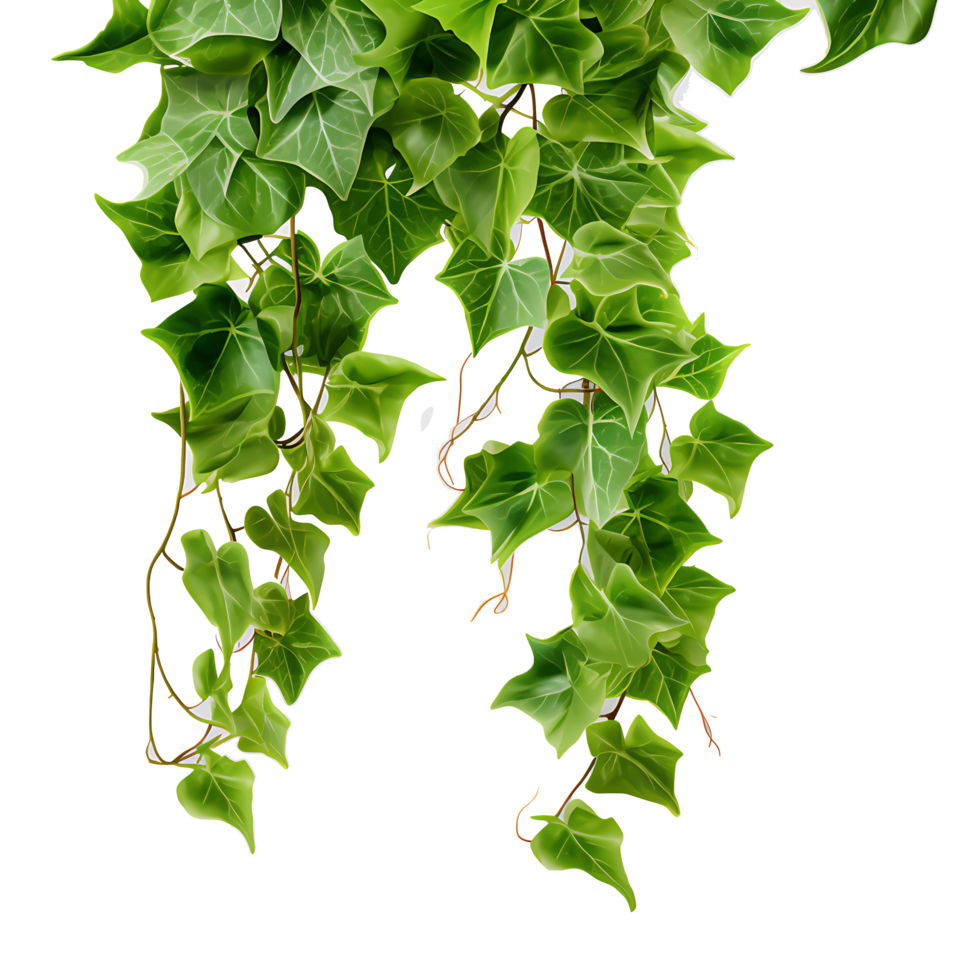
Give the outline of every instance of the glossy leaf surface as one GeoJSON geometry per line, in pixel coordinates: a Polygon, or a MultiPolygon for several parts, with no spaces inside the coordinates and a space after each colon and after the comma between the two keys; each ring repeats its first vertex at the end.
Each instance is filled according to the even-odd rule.
{"type": "Polygon", "coordinates": [[[199,819],[220,820],[240,831],[245,838],[251,852],[255,849],[253,829],[252,804],[252,790],[254,775],[247,762],[231,760],[202,745],[201,754],[205,761],[178,784],[177,795],[181,804],[190,815],[199,819]]]}

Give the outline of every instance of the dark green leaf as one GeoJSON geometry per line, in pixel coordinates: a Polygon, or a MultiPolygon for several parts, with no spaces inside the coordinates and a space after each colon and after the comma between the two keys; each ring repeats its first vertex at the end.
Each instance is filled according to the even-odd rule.
{"type": "Polygon", "coordinates": [[[703,570],[685,565],[678,569],[665,589],[663,599],[666,605],[679,617],[688,621],[690,625],[682,628],[680,632],[690,634],[703,646],[706,641],[706,636],[719,602],[736,589],[722,582],[703,570]]]}
{"type": "Polygon", "coordinates": [[[659,708],[676,729],[691,686],[698,677],[710,671],[706,665],[695,666],[679,655],[674,654],[658,643],[652,651],[650,663],[638,670],[633,676],[626,693],[628,697],[647,701],[659,708]]]}
{"type": "Polygon", "coordinates": [[[447,31],[452,31],[455,35],[472,48],[479,58],[481,65],[486,65],[487,55],[495,13],[502,0],[422,0],[414,5],[414,9],[437,19],[447,31]]]}

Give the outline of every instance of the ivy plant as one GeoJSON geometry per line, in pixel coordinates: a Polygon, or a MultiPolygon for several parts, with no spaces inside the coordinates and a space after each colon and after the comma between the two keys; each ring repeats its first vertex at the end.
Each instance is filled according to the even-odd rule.
{"type": "MultiPolygon", "coordinates": [[[[772,445],[725,411],[725,377],[748,344],[719,339],[685,309],[672,280],[672,268],[691,253],[678,210],[688,180],[701,166],[730,157],[701,134],[705,124],[678,105],[674,93],[692,69],[730,95],[746,77],[756,54],[807,13],[770,0],[156,0],[114,0],[111,19],[90,44],[58,56],[116,74],[144,61],[159,66],[162,92],[136,143],[118,156],[144,173],[144,186],[131,202],[96,201],[135,251],[150,300],[194,293],[183,307],[144,334],[167,354],[177,374],[178,406],[155,414],[180,440],[174,511],[146,576],[152,635],[148,761],[188,769],[177,796],[190,815],[231,824],[253,848],[252,766],[218,751],[226,742],[286,764],[287,720],[272,693],[292,706],[317,666],[341,652],[314,612],[323,590],[328,524],[358,534],[364,497],[375,486],[337,442],[332,424],[347,423],[376,441],[382,462],[390,453],[402,405],[416,388],[441,378],[411,361],[365,350],[371,318],[395,299],[388,290],[424,250],[446,241],[452,252],[437,279],[458,296],[472,356],[520,331],[508,369],[475,411],[458,419],[439,454],[439,473],[458,496],[432,526],[484,530],[505,584],[494,610],[506,609],[517,549],[545,530],[577,530],[582,547],[569,576],[569,614],[549,638],[529,637],[530,667],[504,684],[492,707],[516,707],[538,723],[559,757],[583,739],[592,758],[585,773],[528,844],[546,869],[581,869],[636,903],[622,858],[623,831],[574,794],[628,794],[680,814],[674,774],[682,753],[638,713],[625,730],[618,717],[628,700],[676,728],[696,680],[709,671],[707,634],[719,602],[735,590],[691,561],[719,542],[689,504],[695,483],[724,498],[733,518],[742,505],[751,466],[772,445]],[[193,661],[195,700],[165,672],[150,587],[159,559],[169,561],[216,634],[216,644],[193,661]],[[518,367],[542,392],[542,416],[524,442],[490,442],[465,457],[459,486],[448,468],[450,452],[491,409],[518,367]],[[183,564],[170,553],[189,466],[195,488],[214,495],[229,540],[217,545],[203,528],[182,534],[183,564]],[[159,677],[178,706],[204,728],[196,743],[174,754],[161,751],[153,731],[153,691],[159,677]],[[248,509],[237,528],[225,511],[220,486],[269,474],[284,462],[285,486],[248,509]],[[343,242],[324,256],[296,222],[308,191],[324,194],[343,242]],[[662,388],[681,389],[703,402],[685,433],[671,440],[660,395],[662,388]],[[534,376],[535,355],[570,379],[555,389],[534,376]],[[231,684],[231,659],[246,650],[251,662],[241,691],[231,684]],[[287,435],[282,399],[297,406],[300,428],[287,435]],[[520,255],[521,241],[535,235],[544,257],[520,255]],[[274,577],[256,586],[251,569],[274,565],[274,577]]],[[[830,37],[828,55],[806,71],[835,69],[885,42],[916,43],[929,31],[937,0],[817,0],[830,37]]]]}

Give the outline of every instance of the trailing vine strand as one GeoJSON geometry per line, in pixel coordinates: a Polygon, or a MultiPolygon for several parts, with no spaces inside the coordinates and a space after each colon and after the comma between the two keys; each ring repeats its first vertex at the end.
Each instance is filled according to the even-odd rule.
{"type": "MultiPolygon", "coordinates": [[[[533,535],[577,529],[581,548],[570,572],[570,621],[545,640],[528,636],[533,665],[505,684],[491,707],[516,707],[538,722],[559,757],[585,736],[590,759],[584,774],[532,838],[517,835],[547,869],[581,869],[636,903],[621,857],[623,835],[615,819],[601,817],[575,793],[629,794],[680,813],[673,778],[681,752],[637,714],[625,732],[618,718],[628,702],[648,702],[676,729],[688,697],[697,705],[709,746],[720,750],[691,686],[709,669],[707,635],[719,601],[735,590],[689,562],[701,548],[719,544],[689,504],[695,483],[723,496],[737,514],[752,463],[772,445],[715,407],[729,367],[748,345],[724,345],[683,308],[670,272],[693,248],[677,211],[688,180],[702,165],[731,158],[702,135],[705,124],[677,104],[674,93],[692,68],[730,94],[748,74],[753,56],[807,13],[770,0],[259,0],[113,0],[113,17],[90,44],[58,57],[116,73],[142,62],[159,65],[163,91],[137,142],[118,157],[143,169],[144,187],[130,203],[97,202],[135,250],[151,301],[195,291],[193,300],[145,334],[169,355],[181,384],[177,408],[154,414],[180,438],[181,463],[173,514],[147,572],[146,599],[152,625],[148,761],[190,769],[176,793],[190,815],[230,823],[253,845],[251,765],[217,751],[227,741],[286,765],[286,719],[266,680],[292,705],[315,667],[341,652],[312,612],[321,596],[328,538],[319,523],[359,532],[361,506],[373,483],[338,444],[331,423],[352,424],[389,455],[403,402],[418,386],[442,379],[411,361],[363,350],[373,314],[396,301],[388,289],[423,250],[446,241],[452,252],[437,279],[459,296],[471,349],[460,368],[456,421],[438,453],[437,475],[458,496],[431,526],[487,530],[503,589],[478,607],[505,611],[514,585],[514,554],[533,535]],[[182,701],[165,672],[151,592],[152,574],[162,556],[180,574],[187,591],[216,631],[216,643],[193,662],[196,705],[182,701]],[[449,468],[452,448],[500,408],[501,391],[522,364],[527,382],[549,395],[533,442],[489,443],[464,458],[462,487],[449,468]],[[502,376],[472,414],[463,417],[463,370],[485,346],[524,329],[502,376]],[[204,730],[192,745],[167,759],[152,729],[157,674],[176,704],[204,730]],[[182,533],[183,565],[168,550],[184,497],[213,492],[228,541],[217,546],[203,528],[182,533]],[[310,188],[324,194],[343,242],[324,257],[296,220],[310,188]],[[241,516],[227,511],[220,486],[272,473],[284,462],[285,486],[241,516]],[[690,433],[671,439],[661,388],[679,389],[703,403],[690,420],[690,433]],[[231,658],[247,650],[248,676],[232,707],[231,658]],[[250,560],[275,561],[273,579],[253,587],[250,560]],[[554,386],[530,362],[539,352],[568,382],[554,386]],[[530,224],[542,256],[517,257],[530,224]],[[279,390],[284,375],[285,402],[299,427],[288,436],[279,390]]],[[[916,43],[929,30],[936,0],[817,0],[831,39],[826,57],[807,72],[833,69],[886,42],[916,43]]]]}

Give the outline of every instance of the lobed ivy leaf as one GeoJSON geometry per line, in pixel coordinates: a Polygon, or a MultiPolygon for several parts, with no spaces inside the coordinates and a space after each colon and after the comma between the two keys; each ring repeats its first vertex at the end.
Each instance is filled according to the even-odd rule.
{"type": "Polygon", "coordinates": [[[138,0],[113,0],[113,13],[102,31],[89,43],[77,49],[65,52],[53,58],[54,61],[81,61],[91,67],[112,73],[118,73],[138,63],[147,62],[164,65],[176,63],[154,45],[147,32],[147,8],[138,0]]]}
{"type": "Polygon", "coordinates": [[[828,71],[846,64],[878,45],[891,42],[910,44],[918,43],[928,34],[936,7],[936,0],[818,0],[818,5],[829,36],[829,50],[821,62],[802,70],[812,73],[828,71]]]}
{"type": "Polygon", "coordinates": [[[205,212],[193,192],[185,174],[172,185],[167,185],[179,190],[179,199],[174,217],[174,223],[177,232],[190,250],[192,256],[199,261],[210,251],[223,247],[227,250],[233,249],[240,238],[246,237],[246,231],[234,228],[217,221],[205,212]]]}
{"type": "Polygon", "coordinates": [[[234,761],[217,753],[207,743],[197,749],[204,760],[203,765],[197,767],[177,785],[177,797],[181,804],[193,818],[221,820],[240,831],[247,841],[250,851],[254,853],[254,842],[252,808],[252,789],[255,775],[246,761],[234,761]]]}
{"type": "Polygon", "coordinates": [[[369,134],[356,176],[345,201],[333,193],[327,195],[337,231],[349,239],[361,236],[367,254],[381,269],[391,283],[397,283],[408,264],[430,247],[444,241],[439,230],[452,213],[442,202],[431,185],[409,194],[414,179],[404,160],[394,149],[386,132],[375,129],[369,134]]]}
{"type": "Polygon", "coordinates": [[[695,360],[683,366],[674,377],[662,383],[665,387],[671,387],[686,391],[703,400],[715,399],[720,391],[729,367],[736,357],[750,345],[746,344],[732,347],[724,345],[711,335],[702,335],[695,343],[691,351],[698,356],[695,360]]]}
{"type": "Polygon", "coordinates": [[[643,545],[639,552],[634,551],[629,563],[645,586],[658,595],[662,595],[681,566],[701,548],[722,542],[710,533],[695,513],[681,497],[677,480],[661,476],[653,475],[626,491],[625,498],[628,509],[608,522],[602,530],[630,537],[634,543],[643,545]]]}
{"type": "Polygon", "coordinates": [[[313,426],[298,454],[303,453],[302,461],[290,460],[290,465],[297,470],[298,498],[291,506],[294,513],[312,515],[326,524],[339,524],[345,526],[356,536],[360,531],[360,512],[365,496],[375,484],[351,461],[344,447],[334,447],[332,435],[325,422],[320,426],[313,426]]]}
{"type": "Polygon", "coordinates": [[[563,238],[570,239],[583,225],[602,220],[618,230],[624,228],[635,208],[651,189],[651,182],[636,165],[626,163],[623,145],[608,142],[580,143],[570,146],[542,137],[540,141],[540,161],[536,191],[526,210],[527,214],[542,217],[563,238]]]}
{"type": "Polygon", "coordinates": [[[514,260],[515,249],[508,236],[497,232],[489,254],[478,244],[470,240],[458,244],[443,270],[435,278],[455,292],[463,305],[474,355],[493,339],[522,326],[544,327],[547,322],[547,298],[550,285],[550,275],[546,261],[540,256],[514,260]]]}
{"type": "Polygon", "coordinates": [[[582,91],[585,69],[602,56],[602,42],[581,23],[579,16],[579,0],[505,0],[505,4],[498,9],[493,23],[487,58],[487,84],[490,89],[513,83],[553,84],[576,92],[582,91]]]}
{"type": "Polygon", "coordinates": [[[577,566],[570,583],[574,630],[591,662],[618,665],[632,670],[645,665],[650,659],[651,641],[663,634],[668,634],[683,625],[684,621],[673,615],[660,599],[638,581],[629,565],[619,564],[614,569],[603,589],[598,588],[581,565],[577,566]]]}
{"type": "Polygon", "coordinates": [[[401,92],[409,74],[416,49],[428,38],[442,32],[438,21],[412,8],[412,0],[365,0],[366,4],[384,25],[384,40],[380,45],[357,56],[358,64],[380,68],[386,71],[401,92]]]}
{"type": "Polygon", "coordinates": [[[286,733],[290,723],[286,717],[274,704],[264,678],[252,675],[247,681],[241,704],[234,712],[232,718],[235,735],[239,736],[238,746],[241,751],[265,754],[274,759],[284,768],[288,768],[285,752],[286,733]]]}
{"type": "Polygon", "coordinates": [[[652,130],[650,145],[656,159],[661,161],[664,170],[681,195],[691,175],[701,167],[712,162],[734,158],[690,128],[658,120],[654,126],[652,114],[647,123],[652,130]]]}
{"type": "Polygon", "coordinates": [[[602,32],[606,33],[634,23],[639,20],[654,6],[655,0],[589,0],[589,6],[601,24],[602,32]]]}
{"type": "Polygon", "coordinates": [[[564,272],[566,276],[578,280],[590,293],[605,296],[625,291],[637,285],[650,285],[660,287],[667,295],[674,292],[669,277],[648,245],[604,221],[595,221],[580,227],[574,234],[572,240],[575,256],[564,272]]]}
{"type": "Polygon", "coordinates": [[[494,250],[496,237],[509,236],[512,227],[524,212],[535,192],[539,160],[538,142],[533,129],[521,129],[511,140],[499,133],[478,144],[435,177],[434,184],[444,204],[455,213],[454,226],[460,237],[477,241],[489,255],[494,250]]]}
{"type": "Polygon", "coordinates": [[[242,278],[244,274],[232,257],[235,241],[220,243],[196,257],[178,230],[177,220],[179,209],[174,185],[169,184],[149,198],[125,203],[113,203],[96,194],[96,201],[102,210],[124,234],[141,263],[140,278],[151,300],[155,301],[187,292],[205,283],[220,283],[230,279],[242,278]]]}
{"type": "Polygon", "coordinates": [[[380,460],[384,461],[391,451],[400,412],[406,398],[417,388],[425,384],[445,379],[410,361],[388,355],[374,354],[361,351],[346,355],[330,378],[328,387],[329,401],[321,415],[324,420],[350,424],[378,443],[380,460]]]}
{"type": "Polygon", "coordinates": [[[493,453],[483,450],[487,471],[486,479],[475,492],[466,506],[466,513],[482,522],[491,532],[493,553],[490,559],[502,565],[522,543],[569,516],[573,510],[571,491],[567,483],[554,481],[542,484],[538,482],[533,447],[523,442],[518,442],[493,453]]]}
{"type": "Polygon", "coordinates": [[[577,283],[575,289],[578,302],[574,312],[550,324],[544,336],[544,352],[550,364],[563,373],[583,376],[597,385],[624,410],[631,434],[635,430],[652,387],[662,384],[695,358],[693,351],[694,338],[685,330],[686,318],[676,298],[663,296],[658,290],[637,290],[605,298],[592,297],[577,283]]]}
{"type": "Polygon", "coordinates": [[[414,4],[414,9],[438,20],[447,31],[451,31],[471,48],[479,58],[481,67],[486,66],[492,27],[497,8],[505,0],[423,0],[414,4]]]}
{"type": "Polygon", "coordinates": [[[203,3],[198,0],[151,0],[147,21],[149,36],[158,47],[173,57],[179,56],[198,70],[218,74],[246,74],[273,49],[279,32],[282,10],[281,0],[224,0],[220,3],[203,3]]]}
{"type": "Polygon", "coordinates": [[[626,691],[627,696],[634,699],[647,701],[657,707],[677,730],[682,711],[692,685],[697,678],[711,670],[705,664],[696,665],[658,643],[652,651],[650,663],[635,672],[626,691]]]}
{"type": "Polygon", "coordinates": [[[661,53],[663,45],[652,40],[646,28],[637,23],[610,30],[603,30],[600,39],[603,45],[603,56],[586,71],[586,82],[619,79],[652,61],[661,53]]]}
{"type": "Polygon", "coordinates": [[[707,572],[692,566],[685,565],[678,569],[665,589],[663,596],[664,603],[680,618],[687,620],[690,625],[682,628],[681,632],[692,636],[703,646],[718,603],[727,596],[733,593],[735,589],[715,578],[707,572]]]}
{"type": "Polygon", "coordinates": [[[671,444],[672,474],[673,479],[699,482],[724,496],[729,502],[730,516],[734,517],[740,508],[749,471],[754,460],[762,453],[772,447],[772,443],[760,438],[740,423],[717,412],[711,400],[690,419],[691,436],[679,436],[671,444]]]}
{"type": "Polygon", "coordinates": [[[142,333],[163,348],[174,362],[187,393],[191,409],[190,418],[195,421],[236,419],[253,401],[263,417],[269,417],[275,405],[278,388],[279,373],[270,360],[270,349],[278,357],[278,338],[271,338],[268,330],[254,318],[235,293],[227,286],[209,284],[196,289],[196,299],[156,326],[142,333]]]}
{"type": "Polygon", "coordinates": [[[598,718],[606,696],[605,676],[585,666],[586,655],[570,627],[543,641],[527,635],[534,659],[531,669],[507,682],[491,705],[492,709],[511,706],[523,711],[542,726],[547,740],[556,749],[558,758],[577,741],[586,728],[598,718]]]}
{"type": "Polygon", "coordinates": [[[632,912],[636,908],[635,897],[626,875],[621,856],[622,832],[615,820],[599,818],[593,810],[580,800],[574,799],[564,808],[564,820],[548,814],[531,818],[547,823],[531,841],[531,851],[542,865],[549,870],[581,869],[598,880],[612,886],[626,898],[632,912]]]}
{"type": "Polygon", "coordinates": [[[443,515],[429,523],[429,528],[444,527],[467,527],[485,531],[489,530],[482,520],[468,513],[466,509],[472,500],[474,495],[487,479],[487,461],[483,451],[466,457],[464,463],[465,489],[443,515]]]}
{"type": "Polygon", "coordinates": [[[256,672],[275,681],[287,704],[293,704],[299,696],[309,676],[318,665],[328,659],[342,655],[335,643],[309,610],[309,596],[304,594],[290,601],[290,617],[283,635],[270,635],[260,632],[255,636],[256,672]]]}
{"type": "Polygon", "coordinates": [[[589,443],[589,410],[583,403],[571,398],[559,398],[547,406],[538,424],[539,437],[534,444],[534,457],[539,481],[545,482],[552,479],[565,479],[573,474],[580,465],[589,443]]]}
{"type": "Polygon", "coordinates": [[[330,542],[329,537],[319,528],[314,525],[295,521],[290,513],[285,495],[282,490],[277,490],[267,498],[268,511],[258,506],[253,506],[246,512],[244,526],[249,539],[259,547],[277,553],[308,587],[314,608],[317,602],[324,575],[324,556],[330,542]]]}
{"type": "Polygon", "coordinates": [[[663,805],[677,817],[680,812],[674,789],[675,765],[684,753],[656,735],[641,716],[636,716],[624,738],[621,725],[615,720],[601,721],[589,727],[586,734],[590,751],[597,761],[585,789],[597,793],[623,793],[663,805]]]}
{"type": "Polygon", "coordinates": [[[477,76],[480,66],[479,59],[472,49],[454,34],[447,32],[426,35],[413,50],[408,69],[409,76],[413,78],[435,77],[454,83],[465,83],[477,76]]]}
{"type": "Polygon", "coordinates": [[[216,549],[210,536],[206,531],[199,529],[186,532],[181,539],[185,554],[185,566],[182,576],[184,586],[210,622],[218,631],[222,653],[227,664],[237,641],[252,622],[252,589],[247,550],[238,542],[226,542],[216,549]]]}
{"type": "Polygon", "coordinates": [[[730,95],[748,74],[752,59],[779,33],[800,21],[808,10],[790,10],[775,0],[669,0],[662,9],[661,17],[677,51],[689,60],[695,69],[730,95]]]}
{"type": "Polygon", "coordinates": [[[265,582],[254,590],[251,609],[254,624],[260,630],[281,636],[285,633],[292,618],[291,601],[283,585],[277,581],[265,582]]]}
{"type": "Polygon", "coordinates": [[[480,131],[476,115],[466,102],[456,94],[451,83],[438,79],[412,79],[403,85],[398,99],[390,110],[378,120],[377,125],[389,133],[396,148],[409,166],[414,178],[411,193],[425,186],[454,161],[480,141],[480,131]]]}

